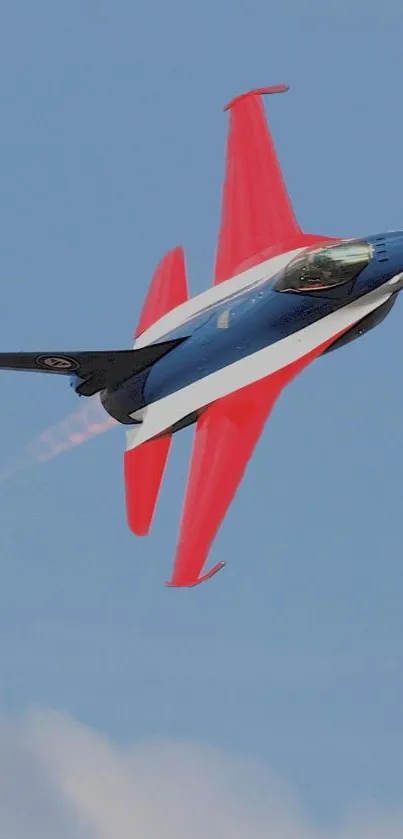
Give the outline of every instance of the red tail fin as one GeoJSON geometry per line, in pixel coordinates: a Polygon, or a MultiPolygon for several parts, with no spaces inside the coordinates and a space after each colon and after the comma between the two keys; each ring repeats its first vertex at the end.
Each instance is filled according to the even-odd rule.
{"type": "MultiPolygon", "coordinates": [[[[125,452],[124,464],[127,516],[130,529],[138,535],[146,535],[150,528],[171,445],[171,435],[149,441],[137,448],[125,452]]],[[[147,295],[135,334],[136,338],[167,313],[188,300],[188,293],[184,252],[182,247],[178,247],[166,254],[157,267],[147,295]]]]}

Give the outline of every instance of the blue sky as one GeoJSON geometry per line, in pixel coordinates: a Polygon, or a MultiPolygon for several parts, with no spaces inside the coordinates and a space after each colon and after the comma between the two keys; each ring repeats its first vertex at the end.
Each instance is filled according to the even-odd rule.
{"type": "MultiPolygon", "coordinates": [[[[403,570],[401,551],[401,492],[403,469],[402,304],[399,300],[386,322],[362,340],[315,363],[281,396],[210,557],[228,560],[227,569],[206,585],[190,591],[166,591],[162,582],[170,576],[192,436],[188,429],[176,438],[152,534],[138,541],[126,529],[123,488],[124,432],[116,428],[51,461],[19,472],[1,483],[0,698],[4,720],[0,740],[15,769],[15,791],[27,789],[28,742],[44,726],[49,744],[58,743],[59,729],[77,731],[75,766],[81,766],[81,732],[86,730],[94,749],[139,750],[140,775],[150,741],[190,742],[202,785],[203,749],[214,749],[209,766],[256,760],[298,796],[310,826],[306,834],[297,817],[288,837],[324,836],[343,828],[348,813],[380,811],[387,820],[403,812],[402,705],[403,570]],[[26,715],[38,708],[46,709],[39,720],[26,715]]],[[[54,3],[17,0],[2,10],[0,32],[0,296],[1,347],[5,350],[128,348],[153,269],[164,252],[177,244],[185,245],[192,293],[200,292],[210,284],[219,217],[227,122],[222,106],[233,96],[255,86],[287,82],[291,93],[267,102],[269,120],[297,215],[305,231],[352,236],[403,227],[402,195],[401,4],[388,0],[378,7],[360,0],[272,4],[231,0],[194,4],[181,1],[54,3]]],[[[0,471],[46,428],[79,408],[64,380],[3,373],[0,471]]],[[[123,828],[71,796],[68,805],[83,823],[83,837],[125,837],[123,828]]],[[[44,814],[55,805],[49,785],[39,810],[20,820],[21,799],[9,812],[8,837],[32,837],[32,824],[45,839],[44,814]]],[[[268,815],[256,837],[285,836],[268,815]]],[[[71,836],[62,804],[55,816],[59,837],[71,836]]],[[[149,784],[162,783],[165,751],[149,784]]],[[[254,836],[246,818],[238,839],[254,836]]],[[[168,816],[154,834],[164,839],[168,816]]],[[[384,822],[379,836],[395,838],[384,822]]],[[[187,757],[178,776],[185,784],[187,757]]],[[[210,824],[199,837],[215,835],[210,824]]],[[[172,836],[183,839],[175,823],[172,836]]]]}

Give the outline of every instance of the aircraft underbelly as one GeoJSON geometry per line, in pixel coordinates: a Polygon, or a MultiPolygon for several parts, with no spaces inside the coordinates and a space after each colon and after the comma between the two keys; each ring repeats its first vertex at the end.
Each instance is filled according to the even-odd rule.
{"type": "Polygon", "coordinates": [[[387,301],[392,292],[388,282],[384,285],[294,333],[268,346],[191,383],[131,414],[132,418],[142,423],[127,431],[127,448],[134,448],[173,427],[184,418],[197,412],[218,399],[264,378],[311,354],[316,348],[325,346],[336,336],[340,335],[358,321],[387,301]]]}

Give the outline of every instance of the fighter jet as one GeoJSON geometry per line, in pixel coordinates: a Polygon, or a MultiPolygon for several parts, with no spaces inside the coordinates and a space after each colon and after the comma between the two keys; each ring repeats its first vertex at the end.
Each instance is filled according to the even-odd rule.
{"type": "Polygon", "coordinates": [[[230,120],[222,201],[222,214],[212,288],[189,299],[184,251],[180,246],[164,256],[155,273],[136,329],[133,349],[95,352],[26,352],[0,353],[0,368],[68,375],[77,394],[87,397],[99,393],[104,410],[127,428],[127,444],[124,459],[127,515],[130,529],[139,536],[149,533],[174,433],[194,423],[195,435],[177,550],[170,586],[191,587],[209,578],[224,565],[223,561],[204,571],[208,553],[275,402],[286,384],[318,357],[352,341],[380,323],[390,311],[403,285],[403,230],[343,240],[301,231],[289,198],[263,108],[262,95],[286,92],[286,85],[253,90],[236,98],[226,106],[230,120]]]}

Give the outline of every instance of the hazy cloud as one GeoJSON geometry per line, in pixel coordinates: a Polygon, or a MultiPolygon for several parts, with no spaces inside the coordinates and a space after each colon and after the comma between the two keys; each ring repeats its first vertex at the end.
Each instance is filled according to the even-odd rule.
{"type": "Polygon", "coordinates": [[[37,712],[17,722],[4,720],[0,726],[0,836],[6,839],[143,839],[400,839],[403,835],[403,819],[374,818],[373,814],[350,825],[338,833],[325,834],[305,817],[296,797],[273,777],[264,766],[251,760],[241,759],[195,744],[168,742],[151,743],[123,749],[65,715],[51,712],[37,712]]]}

